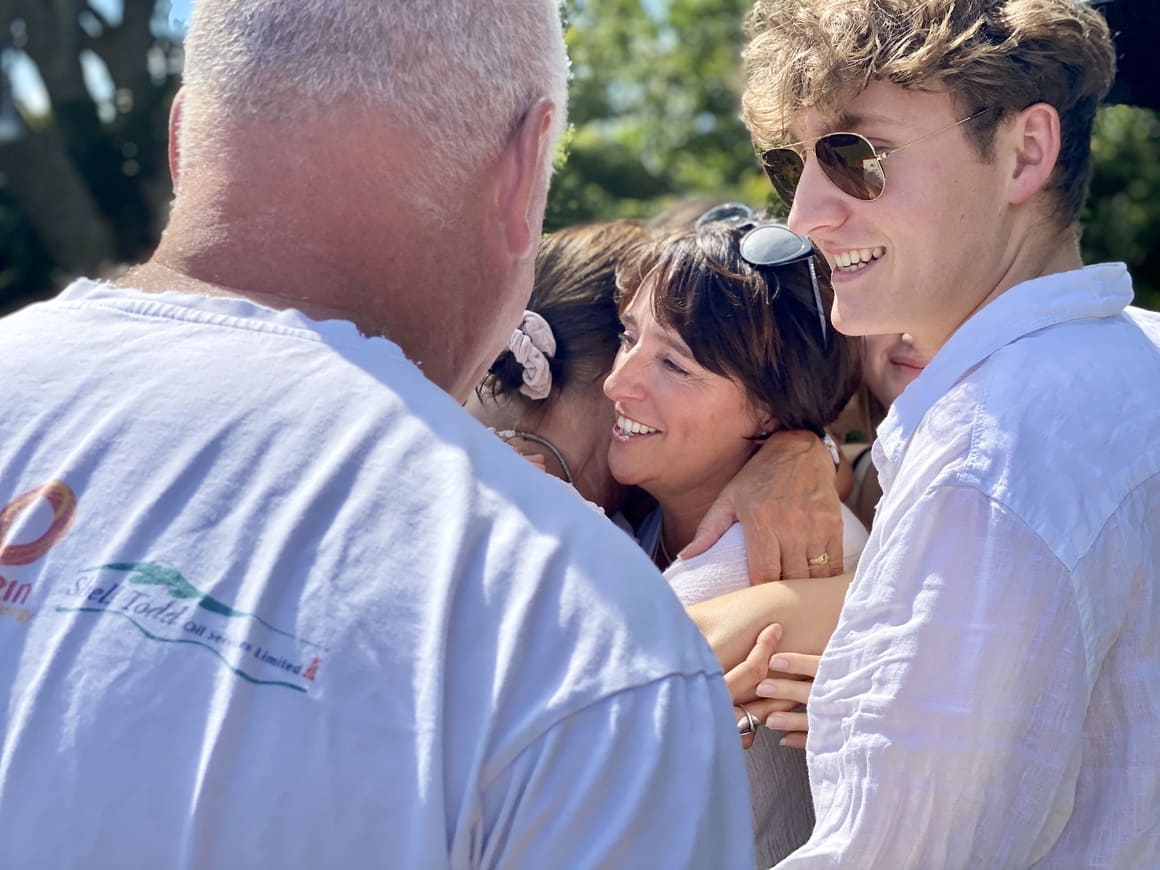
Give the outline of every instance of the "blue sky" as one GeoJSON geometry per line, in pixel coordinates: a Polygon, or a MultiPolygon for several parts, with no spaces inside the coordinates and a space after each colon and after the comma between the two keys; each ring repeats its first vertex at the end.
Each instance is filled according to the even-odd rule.
{"type": "Polygon", "coordinates": [[[187,23],[189,19],[189,15],[193,0],[171,0],[171,9],[169,19],[171,24],[178,23],[187,23]]]}

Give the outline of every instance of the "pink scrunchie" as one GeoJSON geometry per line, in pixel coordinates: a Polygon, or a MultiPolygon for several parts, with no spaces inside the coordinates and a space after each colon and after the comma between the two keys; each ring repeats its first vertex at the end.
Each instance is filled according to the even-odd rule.
{"type": "Polygon", "coordinates": [[[508,347],[523,368],[523,384],[520,388],[521,393],[535,400],[542,400],[550,394],[552,381],[549,359],[556,353],[556,342],[550,326],[544,318],[536,312],[525,311],[519,328],[515,330],[509,340],[508,347]]]}

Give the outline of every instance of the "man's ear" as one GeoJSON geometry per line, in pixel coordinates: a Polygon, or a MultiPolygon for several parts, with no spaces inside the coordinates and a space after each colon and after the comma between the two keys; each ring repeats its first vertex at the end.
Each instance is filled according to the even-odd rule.
{"type": "Polygon", "coordinates": [[[180,133],[182,121],[184,94],[184,88],[179,88],[172,101],[169,119],[168,160],[174,191],[179,187],[180,168],[180,133]]]}
{"type": "Polygon", "coordinates": [[[530,108],[504,149],[500,162],[495,204],[498,214],[498,223],[507,252],[515,258],[524,258],[539,241],[547,179],[544,173],[551,143],[551,130],[556,108],[553,102],[543,97],[530,108]]]}
{"type": "Polygon", "coordinates": [[[1013,158],[1009,190],[1009,202],[1015,205],[1025,203],[1046,186],[1057,163],[1061,146],[1060,123],[1058,113],[1055,108],[1045,103],[1036,103],[1018,113],[1006,129],[1002,129],[1000,134],[1009,147],[1013,158]]]}

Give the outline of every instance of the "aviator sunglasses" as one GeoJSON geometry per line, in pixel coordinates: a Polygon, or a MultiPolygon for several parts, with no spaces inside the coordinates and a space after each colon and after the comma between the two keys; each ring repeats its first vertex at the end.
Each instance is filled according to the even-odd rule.
{"type": "Polygon", "coordinates": [[[749,229],[740,239],[738,251],[743,260],[754,266],[772,269],[806,260],[811,280],[814,306],[818,316],[823,348],[828,349],[827,319],[820,294],[814,258],[815,250],[809,239],[794,232],[783,224],[762,221],[754,210],[742,203],[727,203],[710,209],[698,218],[694,225],[697,230],[709,224],[723,223],[737,230],[749,229]]]}
{"type": "Polygon", "coordinates": [[[765,151],[760,157],[763,167],[775,190],[786,205],[791,205],[804,168],[804,152],[812,151],[824,175],[841,191],[861,201],[874,201],[883,194],[886,181],[881,162],[913,144],[964,124],[989,111],[989,107],[936,130],[924,134],[892,149],[880,152],[861,134],[849,132],[836,132],[765,151]]]}

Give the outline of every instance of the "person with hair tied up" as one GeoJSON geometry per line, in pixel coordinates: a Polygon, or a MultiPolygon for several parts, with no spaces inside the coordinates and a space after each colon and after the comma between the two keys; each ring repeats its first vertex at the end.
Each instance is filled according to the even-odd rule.
{"type": "Polygon", "coordinates": [[[609,473],[607,455],[614,416],[601,387],[617,351],[619,326],[616,301],[615,272],[617,264],[633,248],[651,238],[649,231],[636,221],[620,220],[563,228],[539,242],[532,293],[522,322],[469,400],[468,410],[517,450],[552,475],[572,485],[580,495],[626,526],[621,512],[628,492],[609,473]]]}
{"type": "Polygon", "coordinates": [[[555,0],[197,0],[188,33],[184,84],[172,112],[170,154],[176,194],[168,227],[154,255],[113,283],[78,280],[55,299],[0,320],[0,580],[0,848],[4,867],[230,868],[743,867],[753,862],[750,819],[722,796],[748,800],[743,760],[720,664],[639,547],[571,495],[556,490],[461,408],[519,319],[529,294],[557,134],[564,125],[568,68],[555,0]]]}

